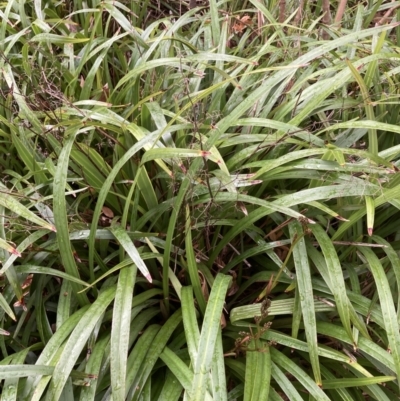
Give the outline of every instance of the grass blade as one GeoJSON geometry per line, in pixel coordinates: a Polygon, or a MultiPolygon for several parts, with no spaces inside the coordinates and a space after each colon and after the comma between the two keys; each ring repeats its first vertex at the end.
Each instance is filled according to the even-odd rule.
{"type": "Polygon", "coordinates": [[[319,386],[315,383],[313,379],[293,361],[277,350],[271,347],[271,357],[273,362],[284,369],[289,373],[294,376],[295,379],[304,386],[315,399],[319,401],[331,401],[328,397],[319,386]]]}
{"type": "Polygon", "coordinates": [[[135,282],[137,269],[135,265],[123,268],[120,272],[118,282],[114,304],[113,317],[110,342],[111,348],[110,352],[111,356],[110,364],[111,382],[111,387],[114,401],[121,401],[125,400],[126,388],[126,377],[127,359],[129,343],[131,312],[132,298],[135,282]]]}
{"type": "Polygon", "coordinates": [[[392,294],[388,280],[383,267],[379,260],[372,250],[368,248],[359,247],[359,251],[363,254],[367,261],[374,278],[378,293],[381,307],[384,318],[385,328],[388,340],[388,347],[395,363],[397,377],[400,387],[400,330],[392,294]]]}
{"type": "MultiPolygon", "coordinates": [[[[80,124],[71,128],[66,134],[66,142],[59,156],[56,174],[54,178],[53,193],[53,203],[55,224],[57,228],[57,239],[63,266],[68,274],[77,278],[80,278],[79,272],[74,257],[69,236],[66,199],[65,194],[65,187],[67,179],[68,168],[70,152],[76,136],[80,132],[78,131],[80,124]]],[[[75,283],[71,283],[78,300],[82,306],[89,303],[89,301],[86,295],[87,294],[79,293],[81,287],[75,283]]]]}
{"type": "Polygon", "coordinates": [[[374,200],[373,198],[369,196],[365,196],[366,211],[367,217],[367,227],[368,235],[371,236],[373,235],[374,224],[375,212],[375,207],[374,200]]]}
{"type": "Polygon", "coordinates": [[[207,378],[209,374],[220,324],[220,321],[226,293],[231,280],[231,276],[225,276],[220,274],[215,278],[205,314],[199,342],[197,359],[194,365],[194,376],[189,398],[192,401],[203,401],[206,393],[207,385],[207,378]]]}
{"type": "Polygon", "coordinates": [[[192,230],[190,211],[189,206],[187,206],[186,209],[185,240],[186,255],[188,271],[190,279],[196,298],[198,304],[201,312],[204,315],[206,308],[206,301],[202,290],[195,256],[193,247],[192,236],[191,230],[192,230]]]}
{"type": "Polygon", "coordinates": [[[106,309],[115,297],[116,287],[110,287],[99,295],[99,296],[96,300],[89,308],[76,326],[65,346],[55,367],[50,383],[49,389],[46,393],[45,401],[50,401],[59,399],[70,374],[81,352],[99,319],[100,319],[106,309]]]}
{"type": "Polygon", "coordinates": [[[191,286],[186,286],[181,288],[181,292],[182,314],[185,333],[186,340],[189,354],[192,365],[194,366],[198,355],[198,348],[200,333],[196,317],[196,310],[194,306],[193,290],[191,286]]]}
{"type": "Polygon", "coordinates": [[[338,257],[335,249],[331,241],[326,233],[320,225],[313,225],[310,227],[313,232],[315,237],[320,245],[324,256],[331,282],[331,291],[335,298],[336,304],[341,321],[350,339],[353,339],[353,334],[350,321],[350,313],[349,311],[350,303],[347,296],[345,282],[343,277],[343,273],[340,261],[338,257]]]}
{"type": "Polygon", "coordinates": [[[304,238],[304,234],[302,226],[296,220],[288,225],[289,227],[292,240],[295,245],[293,251],[293,257],[296,270],[297,282],[297,289],[299,292],[303,318],[305,325],[306,336],[309,349],[311,363],[317,385],[321,385],[321,377],[319,365],[317,332],[316,327],[316,319],[314,306],[313,289],[310,270],[304,238]]]}
{"type": "Polygon", "coordinates": [[[139,373],[133,382],[128,397],[131,401],[136,401],[140,399],[141,392],[144,385],[151,373],[156,362],[166,345],[170,337],[182,320],[182,313],[180,309],[171,316],[159,331],[154,339],[150,348],[146,355],[146,359],[143,364],[139,373]]]}
{"type": "Polygon", "coordinates": [[[19,202],[10,194],[2,191],[0,194],[0,205],[1,205],[15,213],[19,216],[31,222],[49,230],[55,232],[56,228],[55,227],[39,217],[19,202]]]}
{"type": "Polygon", "coordinates": [[[335,389],[351,387],[368,386],[374,384],[380,384],[385,382],[392,381],[397,378],[393,376],[376,376],[374,377],[359,378],[341,379],[336,379],[324,380],[322,387],[325,389],[335,389]]]}
{"type": "Polygon", "coordinates": [[[258,339],[253,339],[249,344],[246,354],[246,369],[245,378],[244,401],[250,401],[254,400],[267,401],[268,397],[271,377],[271,357],[268,345],[263,345],[258,339]]]}
{"type": "Polygon", "coordinates": [[[114,235],[124,249],[140,271],[141,271],[145,278],[151,283],[152,279],[149,271],[148,270],[146,265],[140,255],[133,242],[127,233],[122,227],[116,225],[112,225],[109,228],[110,232],[114,235]]]}

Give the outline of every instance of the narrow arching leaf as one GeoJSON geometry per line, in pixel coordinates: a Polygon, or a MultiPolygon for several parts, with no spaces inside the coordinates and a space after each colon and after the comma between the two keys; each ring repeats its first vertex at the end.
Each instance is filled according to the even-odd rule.
{"type": "MultiPolygon", "coordinates": [[[[173,352],[167,347],[165,348],[161,355],[160,354],[160,359],[165,363],[185,390],[189,393],[193,380],[193,373],[185,363],[173,352]]],[[[206,392],[204,400],[209,401],[213,400],[209,392],[206,392]]]]}
{"type": "Polygon", "coordinates": [[[210,152],[206,151],[199,150],[193,149],[164,148],[162,149],[151,149],[146,152],[142,159],[142,163],[152,160],[157,159],[181,158],[192,157],[206,157],[210,155],[210,152]]]}
{"type": "Polygon", "coordinates": [[[22,255],[12,246],[4,240],[0,238],[0,247],[8,252],[12,253],[14,256],[19,257],[22,255]]]}
{"type": "Polygon", "coordinates": [[[115,287],[111,287],[101,293],[97,299],[89,308],[76,326],[61,354],[59,359],[54,369],[49,389],[46,393],[46,401],[48,401],[59,398],[61,394],[73,367],[77,360],[90,335],[96,324],[114,298],[116,289],[115,287]]]}
{"type": "Polygon", "coordinates": [[[271,355],[272,361],[292,375],[308,390],[313,397],[319,400],[324,401],[328,401],[329,399],[323,391],[314,381],[309,375],[296,365],[296,363],[286,356],[277,350],[271,347],[271,355]]]}
{"type": "Polygon", "coordinates": [[[311,274],[304,239],[304,233],[301,225],[297,222],[292,222],[289,226],[292,238],[292,240],[296,245],[294,246],[293,255],[297,278],[297,288],[299,292],[300,301],[305,327],[307,342],[309,346],[310,357],[316,383],[319,385],[321,384],[321,378],[319,366],[318,349],[315,309],[314,308],[313,292],[311,280],[311,274]]]}
{"type": "Polygon", "coordinates": [[[47,229],[51,231],[56,231],[55,227],[39,217],[15,199],[12,195],[8,193],[0,192],[0,205],[11,211],[21,217],[29,221],[47,229]]]}
{"type": "Polygon", "coordinates": [[[346,292],[345,282],[343,277],[343,273],[339,259],[332,243],[323,229],[318,225],[314,225],[310,227],[322,249],[331,281],[331,290],[335,298],[336,304],[341,321],[349,336],[352,340],[353,336],[350,321],[350,311],[349,313],[350,304],[346,292]]]}
{"type": "Polygon", "coordinates": [[[141,257],[134,244],[125,230],[121,227],[116,225],[112,225],[109,229],[125,250],[137,267],[142,273],[147,280],[151,283],[152,281],[151,275],[141,257]]]}
{"type": "Polygon", "coordinates": [[[21,254],[20,253],[35,242],[40,238],[48,233],[48,231],[44,229],[45,230],[39,230],[34,232],[22,241],[18,246],[16,250],[8,259],[3,265],[3,266],[0,270],[0,274],[4,273],[21,254]]]}
{"type": "Polygon", "coordinates": [[[400,135],[399,72],[400,14],[395,2],[330,2],[336,20],[331,24],[327,1],[200,1],[168,2],[106,0],[90,2],[55,2],[8,0],[0,8],[0,191],[4,199],[0,203],[0,365],[15,376],[0,375],[1,399],[12,401],[154,401],[259,401],[359,401],[363,400],[392,401],[399,397],[399,370],[400,206],[400,135]]]}
{"type": "Polygon", "coordinates": [[[388,339],[388,346],[395,362],[397,377],[400,377],[400,329],[390,287],[384,270],[379,260],[372,250],[360,247],[359,250],[366,258],[373,275],[380,301],[380,304],[384,318],[385,327],[388,339]]]}
{"type": "Polygon", "coordinates": [[[375,209],[374,201],[371,197],[367,196],[365,196],[366,209],[367,217],[367,231],[369,236],[372,236],[374,227],[375,209]]]}
{"type": "Polygon", "coordinates": [[[200,282],[199,273],[194,252],[192,239],[191,228],[191,220],[190,211],[188,207],[186,209],[185,240],[186,256],[188,268],[190,278],[196,298],[198,304],[202,313],[204,314],[206,307],[206,302],[200,282]]]}
{"type": "Polygon", "coordinates": [[[146,356],[146,360],[144,361],[138,374],[132,383],[130,393],[133,396],[131,400],[139,400],[143,386],[149,377],[156,362],[173,332],[175,331],[182,319],[182,314],[181,310],[177,310],[168,320],[158,332],[146,356]]]}
{"type": "Polygon", "coordinates": [[[223,349],[222,332],[220,328],[217,336],[213,359],[211,369],[211,377],[210,381],[211,385],[213,399],[216,401],[227,401],[227,385],[225,363],[224,351],[223,349]]]}
{"type": "Polygon", "coordinates": [[[378,384],[386,382],[395,380],[395,376],[379,376],[371,378],[360,378],[342,379],[338,379],[324,380],[321,388],[327,389],[331,389],[351,387],[366,386],[374,384],[378,384]]]}
{"type": "Polygon", "coordinates": [[[276,364],[272,363],[271,365],[271,369],[272,377],[276,380],[280,387],[284,392],[289,399],[295,401],[302,401],[303,399],[296,389],[292,383],[282,371],[276,364]]]}
{"type": "MultiPolygon", "coordinates": [[[[76,136],[80,132],[78,131],[79,125],[78,127],[74,127],[69,130],[67,135],[67,139],[59,157],[56,173],[54,179],[53,192],[54,214],[55,224],[57,228],[57,240],[62,261],[65,269],[68,274],[77,278],[80,278],[79,272],[73,254],[69,238],[67,212],[66,208],[65,189],[70,152],[76,136]]],[[[82,288],[78,285],[74,283],[72,285],[74,290],[77,294],[78,299],[82,305],[89,303],[85,294],[79,293],[78,292],[82,288]]]]}
{"type": "Polygon", "coordinates": [[[203,400],[206,392],[207,381],[207,377],[210,371],[212,359],[215,347],[216,339],[218,334],[221,316],[226,293],[231,277],[219,274],[214,281],[209,300],[208,301],[205,315],[199,341],[197,358],[194,364],[194,376],[192,386],[189,395],[191,401],[199,401],[203,400]]]}
{"type": "Polygon", "coordinates": [[[50,366],[36,365],[8,365],[4,366],[0,366],[0,374],[3,379],[16,378],[25,377],[27,376],[50,375],[54,372],[54,367],[50,366]]]}
{"type": "Polygon", "coordinates": [[[111,375],[111,386],[113,393],[113,399],[121,401],[125,399],[126,389],[125,381],[126,377],[127,357],[129,345],[130,321],[133,289],[135,282],[137,269],[135,265],[131,265],[121,270],[119,277],[114,304],[114,309],[110,343],[111,347],[110,351],[111,355],[110,367],[111,375]]]}
{"type": "Polygon", "coordinates": [[[251,340],[248,346],[248,350],[246,354],[246,369],[244,395],[244,401],[250,401],[255,399],[268,401],[269,388],[271,377],[271,357],[268,345],[261,344],[261,342],[257,340],[251,340]]]}
{"type": "Polygon", "coordinates": [[[198,349],[200,336],[200,332],[197,321],[196,316],[196,310],[194,306],[193,290],[191,286],[186,286],[181,289],[182,314],[185,333],[186,340],[189,354],[191,361],[193,365],[197,359],[198,353],[198,349]]]}

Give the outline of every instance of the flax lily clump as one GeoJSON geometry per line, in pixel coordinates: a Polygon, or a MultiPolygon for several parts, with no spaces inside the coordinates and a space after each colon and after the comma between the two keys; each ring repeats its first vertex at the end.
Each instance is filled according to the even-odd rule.
{"type": "Polygon", "coordinates": [[[0,385],[3,400],[157,400],[161,401],[358,400],[391,401],[399,397],[400,360],[399,303],[400,274],[399,243],[400,150],[399,13],[392,2],[379,1],[369,7],[359,2],[300,2],[300,7],[291,9],[291,2],[271,1],[184,3],[98,1],[59,3],[9,1],[1,4],[0,47],[1,98],[0,107],[0,317],[0,385]]]}

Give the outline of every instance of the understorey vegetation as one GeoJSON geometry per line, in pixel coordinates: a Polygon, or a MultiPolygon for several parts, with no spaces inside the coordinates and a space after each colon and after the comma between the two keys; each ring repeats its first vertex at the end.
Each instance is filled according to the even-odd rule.
{"type": "Polygon", "coordinates": [[[398,1],[186,1],[10,1],[0,4],[0,400],[259,401],[392,401],[400,397],[400,258],[400,33],[398,1]]]}

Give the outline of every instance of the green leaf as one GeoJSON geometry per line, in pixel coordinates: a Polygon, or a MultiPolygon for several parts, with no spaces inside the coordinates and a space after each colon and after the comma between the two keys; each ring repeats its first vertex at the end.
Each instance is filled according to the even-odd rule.
{"type": "Polygon", "coordinates": [[[246,353],[246,369],[245,378],[244,401],[250,401],[254,400],[267,401],[268,397],[271,377],[271,356],[269,350],[269,346],[263,344],[258,340],[253,339],[249,344],[246,353]]]}
{"type": "Polygon", "coordinates": [[[347,379],[343,378],[341,379],[337,379],[323,380],[322,388],[327,389],[334,389],[350,387],[368,386],[374,384],[380,384],[385,382],[392,381],[397,378],[393,376],[374,376],[376,377],[355,378],[351,378],[347,379]]]}
{"type": "MultiPolygon", "coordinates": [[[[347,64],[355,78],[360,88],[361,93],[364,101],[364,105],[367,119],[373,121],[375,120],[375,116],[372,105],[369,98],[370,98],[369,93],[366,82],[365,83],[360,74],[356,68],[352,64],[349,60],[345,60],[347,64]]],[[[370,153],[374,154],[378,154],[378,138],[376,129],[373,128],[369,129],[368,137],[369,149],[370,153]]],[[[369,74],[371,74],[371,70],[376,62],[372,62],[369,66],[369,74]]],[[[385,32],[382,32],[382,35],[385,35],[385,32]]]]}
{"type": "Polygon", "coordinates": [[[151,149],[147,151],[143,156],[141,160],[142,164],[155,159],[160,159],[181,158],[206,157],[211,155],[210,151],[205,151],[198,149],[190,149],[168,148],[164,148],[160,149],[156,148],[155,149],[151,149]]]}
{"type": "Polygon", "coordinates": [[[167,321],[158,332],[153,341],[150,348],[148,350],[145,361],[144,361],[138,374],[132,383],[128,398],[134,401],[139,400],[144,385],[151,373],[156,362],[163,350],[172,334],[176,329],[182,319],[182,314],[181,310],[177,310],[167,321]]]}
{"type": "Polygon", "coordinates": [[[63,350],[55,367],[45,399],[47,401],[59,399],[64,387],[71,372],[85,345],[95,326],[109,305],[114,300],[116,289],[115,287],[111,287],[102,292],[94,302],[88,309],[75,328],[68,340],[63,350]]]}
{"type": "MultiPolygon", "coordinates": [[[[181,395],[183,387],[180,383],[175,377],[173,373],[169,370],[166,374],[166,375],[163,387],[160,393],[157,401],[178,401],[181,395]]],[[[160,359],[162,355],[163,354],[161,354],[160,359]]]]}
{"type": "Polygon", "coordinates": [[[372,237],[374,225],[375,211],[375,207],[373,198],[369,196],[365,196],[366,209],[367,219],[367,227],[368,235],[372,237]]]}
{"type": "Polygon", "coordinates": [[[300,301],[305,328],[307,341],[309,349],[311,363],[317,385],[321,385],[321,378],[318,355],[318,345],[316,325],[316,320],[313,295],[313,288],[311,280],[311,275],[304,238],[304,233],[301,225],[296,221],[289,224],[290,233],[292,238],[292,243],[294,244],[293,257],[296,270],[297,282],[297,289],[299,292],[300,301]]]}
{"type": "Polygon", "coordinates": [[[271,371],[273,379],[277,382],[279,386],[284,392],[288,398],[292,401],[303,401],[303,399],[296,389],[292,383],[284,373],[276,364],[272,363],[271,366],[271,371]]]}
{"type": "Polygon", "coordinates": [[[194,306],[193,289],[191,286],[186,286],[181,288],[181,292],[182,314],[185,333],[186,340],[189,354],[191,362],[193,367],[198,355],[198,348],[200,336],[200,332],[197,321],[196,316],[196,310],[194,306]]]}
{"type": "Polygon", "coordinates": [[[187,206],[186,209],[185,239],[185,246],[189,277],[193,287],[197,302],[202,313],[204,315],[206,308],[206,302],[200,282],[199,273],[195,256],[194,252],[191,232],[192,228],[192,224],[189,206],[187,206]]]}
{"type": "Polygon", "coordinates": [[[0,194],[0,205],[3,206],[19,216],[33,223],[38,225],[51,231],[56,231],[55,227],[39,217],[19,202],[15,198],[12,194],[2,191],[0,194]]]}
{"type": "Polygon", "coordinates": [[[19,265],[14,268],[18,273],[22,273],[26,274],[33,273],[53,276],[62,278],[71,282],[87,287],[90,285],[84,281],[77,278],[61,271],[51,268],[40,266],[32,265],[28,265],[22,264],[24,265],[19,265]]]}
{"type": "MultiPolygon", "coordinates": [[[[160,356],[160,358],[167,366],[178,380],[188,394],[193,382],[193,373],[185,363],[172,351],[166,346],[160,356]]],[[[204,400],[207,401],[212,401],[213,399],[207,390],[204,400]]]]}
{"type": "MultiPolygon", "coordinates": [[[[12,246],[7,242],[4,240],[0,238],[0,248],[1,248],[12,254],[17,257],[21,257],[21,255],[19,251],[12,246]]],[[[4,268],[3,266],[3,268],[2,271],[4,268]]]]}
{"type": "Polygon", "coordinates": [[[145,278],[151,283],[152,279],[149,271],[148,270],[146,265],[140,255],[134,244],[125,230],[120,226],[114,224],[109,227],[110,232],[114,235],[124,249],[140,271],[141,271],[145,278]]]}
{"type": "Polygon", "coordinates": [[[126,377],[127,359],[129,344],[130,327],[131,313],[132,297],[136,276],[136,265],[132,265],[124,268],[120,271],[118,282],[114,304],[113,316],[110,345],[111,345],[110,356],[111,387],[114,401],[121,401],[125,400],[126,388],[126,377]]]}
{"type": "Polygon", "coordinates": [[[388,340],[388,346],[395,362],[397,378],[400,378],[400,329],[389,283],[383,267],[376,255],[371,249],[363,247],[358,247],[359,251],[364,255],[368,263],[370,269],[373,275],[378,293],[384,321],[386,333],[388,340]]]}
{"type": "Polygon", "coordinates": [[[214,281],[208,302],[199,341],[198,350],[198,354],[194,366],[194,377],[189,397],[191,401],[203,401],[206,392],[207,384],[207,378],[211,368],[211,365],[220,324],[221,316],[226,293],[231,280],[231,276],[226,276],[219,274],[214,281]]]}
{"type": "Polygon", "coordinates": [[[2,379],[19,378],[23,377],[32,376],[52,375],[53,371],[54,371],[54,367],[50,366],[38,365],[18,365],[14,364],[12,365],[0,366],[0,375],[2,379]]]}
{"type": "Polygon", "coordinates": [[[84,43],[90,40],[88,39],[90,38],[78,38],[63,36],[47,33],[41,33],[43,34],[38,34],[34,36],[31,40],[35,42],[45,42],[57,44],[78,43],[84,43]]]}
{"type": "Polygon", "coordinates": [[[347,296],[345,283],[341,264],[336,251],[331,241],[325,231],[318,225],[312,225],[310,227],[316,239],[321,247],[325,260],[330,279],[330,288],[335,298],[336,304],[341,321],[350,339],[353,339],[353,335],[350,320],[350,312],[349,310],[351,306],[347,296]]]}
{"type": "MultiPolygon", "coordinates": [[[[133,146],[120,158],[111,171],[108,175],[99,193],[95,209],[93,215],[93,222],[97,222],[99,219],[103,205],[108,194],[110,188],[115,178],[119,172],[126,162],[132,158],[137,152],[145,146],[155,141],[158,137],[158,133],[156,132],[145,137],[138,142],[133,146]]],[[[95,235],[97,227],[95,223],[91,225],[91,230],[89,240],[89,269],[93,271],[94,249],[95,235]]],[[[130,246],[129,249],[133,249],[130,246]]]]}
{"type": "Polygon", "coordinates": [[[319,386],[318,386],[312,378],[293,361],[282,353],[272,347],[270,348],[272,361],[285,370],[295,378],[316,400],[323,401],[331,401],[319,386]]]}
{"type": "MultiPolygon", "coordinates": [[[[81,132],[79,130],[80,124],[73,126],[66,132],[66,141],[59,156],[58,161],[57,170],[54,178],[53,193],[53,203],[55,224],[57,228],[57,238],[61,259],[66,272],[70,275],[79,279],[80,275],[74,258],[70,240],[69,237],[67,211],[65,192],[65,188],[67,177],[69,160],[69,156],[76,136],[81,132]]],[[[72,282],[72,287],[77,294],[77,297],[81,305],[90,303],[85,294],[79,293],[78,292],[82,287],[72,282]]]]}

